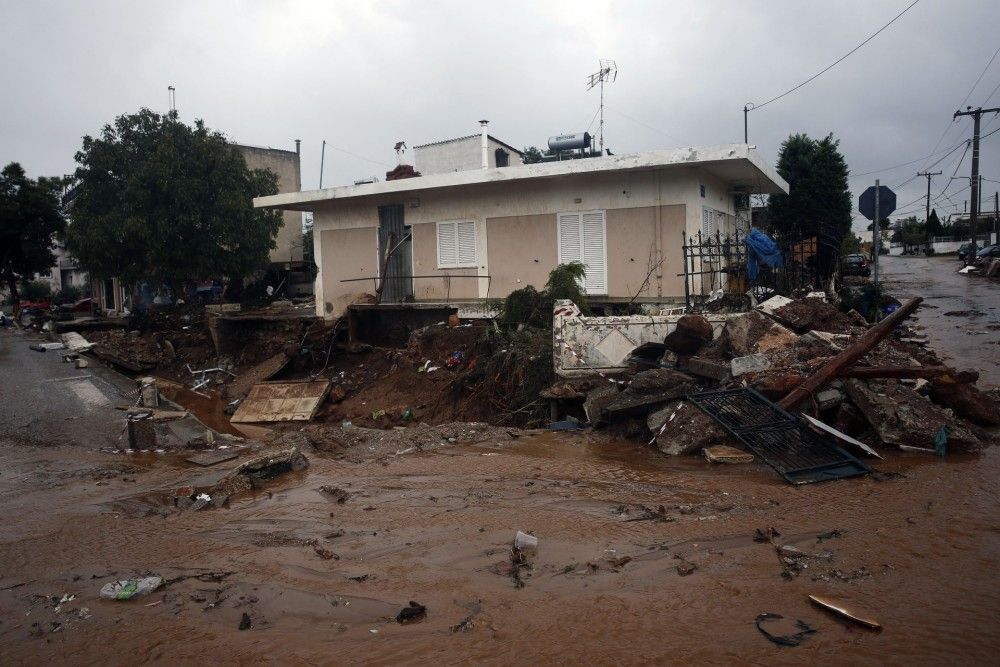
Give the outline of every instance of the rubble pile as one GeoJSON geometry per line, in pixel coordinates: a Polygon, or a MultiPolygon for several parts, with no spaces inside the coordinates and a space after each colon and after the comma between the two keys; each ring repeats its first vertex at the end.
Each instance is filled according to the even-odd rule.
{"type": "Polygon", "coordinates": [[[685,315],[659,348],[657,343],[646,343],[632,358],[637,364],[630,377],[619,383],[603,384],[586,394],[583,404],[586,416],[594,427],[629,425],[626,430],[668,455],[694,454],[721,445],[740,445],[714,419],[685,399],[691,393],[747,387],[755,390],[792,414],[812,415],[848,448],[866,456],[885,446],[940,455],[949,448],[972,452],[995,440],[983,427],[1000,425],[1000,405],[995,394],[975,388],[978,373],[952,369],[943,365],[921,335],[898,318],[888,324],[870,325],[857,312],[843,312],[823,298],[811,297],[793,300],[777,296],[749,312],[728,317],[719,336],[706,335],[712,326],[700,315],[685,315]]]}

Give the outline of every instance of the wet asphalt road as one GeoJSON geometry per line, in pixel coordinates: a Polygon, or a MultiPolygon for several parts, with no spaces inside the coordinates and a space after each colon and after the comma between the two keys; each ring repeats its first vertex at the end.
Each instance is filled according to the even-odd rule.
{"type": "Polygon", "coordinates": [[[95,449],[115,446],[124,425],[123,412],[115,408],[131,402],[125,393],[133,388],[128,379],[104,367],[92,358],[88,359],[90,366],[85,369],[76,369],[73,363],[62,362],[61,351],[36,352],[28,347],[38,340],[37,336],[8,328],[0,331],[0,439],[35,445],[72,445],[95,449]]]}
{"type": "Polygon", "coordinates": [[[920,296],[925,298],[914,319],[928,337],[930,344],[945,361],[961,370],[969,369],[980,371],[980,386],[1000,385],[1000,282],[972,274],[956,273],[962,266],[955,256],[921,257],[893,257],[882,257],[880,267],[886,290],[900,300],[920,296]]]}

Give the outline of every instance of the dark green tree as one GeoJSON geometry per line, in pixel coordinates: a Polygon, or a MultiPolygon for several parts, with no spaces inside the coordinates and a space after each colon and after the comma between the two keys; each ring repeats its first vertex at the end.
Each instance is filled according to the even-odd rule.
{"type": "Polygon", "coordinates": [[[524,164],[532,164],[541,162],[544,155],[551,154],[547,151],[544,152],[534,146],[524,147],[522,154],[522,159],[524,164]]]}
{"type": "Polygon", "coordinates": [[[930,214],[926,221],[925,228],[927,236],[930,238],[943,235],[943,228],[935,209],[932,209],[930,214]]]}
{"type": "Polygon", "coordinates": [[[770,195],[768,203],[768,215],[773,232],[786,239],[793,240],[818,235],[829,236],[838,246],[844,234],[850,231],[851,223],[852,199],[848,183],[849,171],[845,160],[839,149],[839,141],[834,139],[832,133],[818,141],[803,134],[793,134],[781,145],[776,171],[789,183],[790,194],[770,195]]]}
{"type": "Polygon", "coordinates": [[[169,283],[216,277],[243,279],[266,267],[282,222],[279,212],[253,209],[252,198],[277,193],[277,177],[268,170],[249,170],[242,155],[228,143],[221,133],[210,131],[200,119],[192,127],[179,121],[174,113],[162,116],[144,108],[135,114],[120,116],[97,137],[84,136],[82,149],[77,153],[79,192],[73,204],[67,247],[96,277],[118,277],[130,285],[142,279],[169,283]]]}
{"type": "Polygon", "coordinates": [[[56,259],[53,253],[55,237],[63,233],[67,225],[60,208],[60,191],[64,183],[63,179],[42,177],[37,180],[28,178],[20,164],[11,162],[0,173],[0,275],[10,291],[11,300],[16,311],[19,303],[18,280],[27,283],[37,274],[44,272],[54,266],[56,259]]]}

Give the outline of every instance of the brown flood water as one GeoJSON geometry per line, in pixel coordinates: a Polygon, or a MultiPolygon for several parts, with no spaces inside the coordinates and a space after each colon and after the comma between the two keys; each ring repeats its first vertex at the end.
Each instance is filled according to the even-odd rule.
{"type": "Polygon", "coordinates": [[[8,448],[0,484],[0,505],[4,518],[0,544],[0,664],[58,663],[287,664],[802,664],[995,664],[1000,642],[993,630],[1000,608],[997,558],[1000,553],[1000,452],[936,459],[893,452],[878,476],[792,488],[762,465],[712,467],[698,458],[666,459],[632,443],[608,442],[589,435],[542,433],[507,442],[449,448],[357,464],[309,452],[311,466],[221,510],[167,512],[163,492],[206,472],[171,459],[136,459],[71,449],[8,448]],[[796,648],[773,645],[756,630],[753,619],[763,610],[807,621],[819,631],[796,648]],[[123,603],[98,599],[99,586],[118,577],[157,572],[173,582],[146,598],[123,603]],[[813,558],[798,576],[786,581],[774,547],[752,541],[755,528],[778,528],[780,541],[810,552],[832,551],[831,561],[813,558]],[[833,598],[886,627],[880,635],[843,622],[809,606],[808,593],[833,598]],[[538,550],[518,589],[509,572],[509,545],[518,529],[538,536],[538,550]],[[429,607],[425,621],[399,626],[393,617],[410,599],[429,607]],[[322,484],[340,487],[352,495],[340,505],[317,491],[322,484]],[[666,521],[641,520],[641,505],[665,511],[666,521]],[[689,576],[678,575],[677,565],[685,561],[698,566],[689,576]],[[253,621],[250,630],[237,630],[243,612],[253,621]],[[55,601],[65,594],[77,595],[55,612],[55,601]],[[450,628],[470,617],[471,629],[455,632],[450,628]],[[340,557],[323,559],[313,545],[340,557]],[[628,556],[632,560],[617,567],[609,561],[628,556]]]}

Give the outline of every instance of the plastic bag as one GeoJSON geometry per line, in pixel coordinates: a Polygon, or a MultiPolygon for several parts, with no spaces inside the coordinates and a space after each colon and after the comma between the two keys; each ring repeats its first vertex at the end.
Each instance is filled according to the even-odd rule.
{"type": "Polygon", "coordinates": [[[100,591],[100,596],[105,599],[122,600],[127,600],[149,594],[162,586],[165,582],[162,576],[152,576],[126,580],[121,580],[105,584],[100,591]]]}

